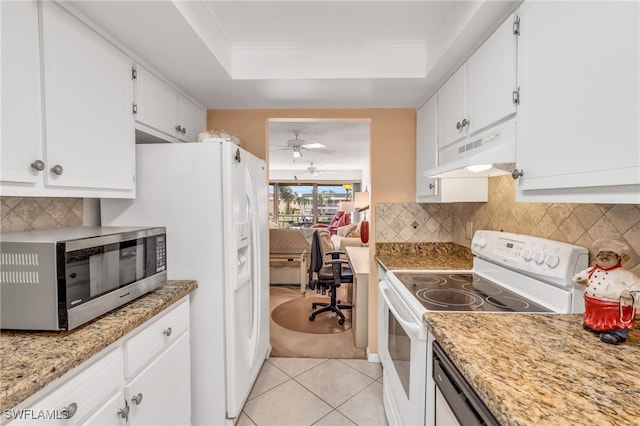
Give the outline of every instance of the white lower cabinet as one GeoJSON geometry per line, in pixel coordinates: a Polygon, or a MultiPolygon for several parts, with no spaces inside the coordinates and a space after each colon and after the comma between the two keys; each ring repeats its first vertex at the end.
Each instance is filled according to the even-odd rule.
{"type": "Polygon", "coordinates": [[[190,424],[191,411],[190,398],[190,363],[185,361],[190,357],[189,342],[189,333],[183,335],[126,385],[125,392],[130,409],[129,414],[129,425],[185,425],[190,424]]]}
{"type": "Polygon", "coordinates": [[[42,424],[45,418],[47,425],[189,425],[191,416],[190,343],[189,322],[189,298],[185,297],[173,306],[117,341],[93,357],[36,393],[10,411],[16,413],[10,425],[42,424]]]}

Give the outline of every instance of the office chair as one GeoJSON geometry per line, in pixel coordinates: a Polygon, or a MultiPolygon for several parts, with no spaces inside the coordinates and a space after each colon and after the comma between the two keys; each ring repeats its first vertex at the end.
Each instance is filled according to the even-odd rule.
{"type": "Polygon", "coordinates": [[[310,321],[314,321],[317,315],[326,312],[334,312],[339,316],[338,325],[343,325],[345,321],[345,316],[340,309],[352,309],[352,305],[341,304],[337,297],[337,289],[343,283],[353,283],[353,271],[349,268],[344,268],[342,265],[349,262],[339,257],[345,252],[334,251],[324,252],[321,244],[319,232],[328,233],[328,230],[317,230],[313,232],[311,247],[311,254],[309,272],[309,289],[326,294],[327,288],[330,294],[330,303],[326,303],[316,302],[312,303],[312,309],[316,309],[317,306],[324,306],[313,312],[309,318],[310,321]],[[331,260],[325,261],[325,255],[331,255],[331,260]]]}

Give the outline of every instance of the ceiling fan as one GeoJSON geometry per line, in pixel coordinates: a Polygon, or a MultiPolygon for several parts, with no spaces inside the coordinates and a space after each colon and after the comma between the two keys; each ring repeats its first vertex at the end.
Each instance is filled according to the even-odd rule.
{"type": "Polygon", "coordinates": [[[300,173],[294,176],[295,180],[298,180],[298,176],[305,175],[309,174],[310,175],[315,177],[321,174],[330,173],[335,173],[335,171],[329,170],[321,170],[314,166],[313,162],[311,162],[309,167],[307,167],[305,172],[300,173]]]}
{"type": "Polygon", "coordinates": [[[306,141],[297,137],[302,133],[298,130],[293,130],[294,138],[287,141],[287,145],[275,145],[283,148],[272,150],[270,152],[279,151],[291,150],[293,157],[294,161],[302,157],[302,152],[306,150],[317,152],[325,154],[332,154],[336,152],[334,151],[326,149],[322,149],[327,147],[320,143],[306,143],[306,141]]]}

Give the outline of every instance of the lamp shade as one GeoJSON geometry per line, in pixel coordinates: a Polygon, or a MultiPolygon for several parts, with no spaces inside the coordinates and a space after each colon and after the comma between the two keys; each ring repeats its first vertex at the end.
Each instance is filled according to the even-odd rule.
{"type": "Polygon", "coordinates": [[[355,210],[354,202],[346,201],[344,201],[339,204],[339,210],[342,211],[347,212],[351,212],[355,210]]]}
{"type": "Polygon", "coordinates": [[[368,209],[370,203],[369,196],[369,192],[356,192],[354,198],[355,209],[360,210],[364,210],[368,209]]]}

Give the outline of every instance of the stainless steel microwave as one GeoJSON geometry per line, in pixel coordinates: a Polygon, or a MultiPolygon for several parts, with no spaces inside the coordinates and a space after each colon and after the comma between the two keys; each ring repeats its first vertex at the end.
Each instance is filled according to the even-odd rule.
{"type": "Polygon", "coordinates": [[[0,235],[0,296],[1,304],[0,325],[1,329],[30,330],[69,330],[87,322],[165,284],[167,280],[166,249],[166,229],[162,227],[145,228],[133,227],[71,227],[3,234],[0,235]]]}

